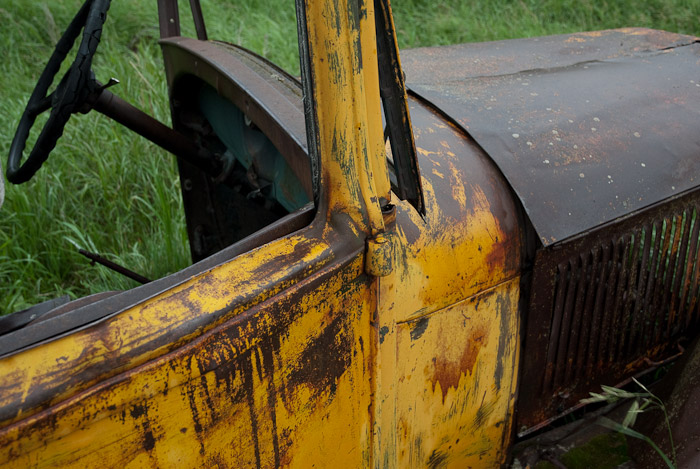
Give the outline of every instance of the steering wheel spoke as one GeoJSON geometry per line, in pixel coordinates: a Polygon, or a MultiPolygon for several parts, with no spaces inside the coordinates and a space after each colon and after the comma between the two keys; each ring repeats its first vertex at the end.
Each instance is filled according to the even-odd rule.
{"type": "Polygon", "coordinates": [[[27,107],[27,112],[31,115],[35,117],[46,111],[52,107],[52,100],[54,99],[55,91],[49,95],[35,102],[30,102],[27,107]]]}

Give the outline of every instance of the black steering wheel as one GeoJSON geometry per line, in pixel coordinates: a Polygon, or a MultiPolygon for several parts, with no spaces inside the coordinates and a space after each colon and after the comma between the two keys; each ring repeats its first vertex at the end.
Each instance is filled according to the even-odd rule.
{"type": "Polygon", "coordinates": [[[58,42],[54,51],[40,77],[20,120],[18,127],[11,145],[8,159],[7,176],[8,181],[18,184],[28,181],[47,159],[63,132],[64,127],[73,112],[78,110],[97,85],[91,71],[92,59],[97,49],[111,0],[86,0],[58,42]],[[38,115],[50,109],[51,112],[26,161],[20,165],[21,158],[31,129],[38,115]],[[74,61],[53,92],[47,96],[48,90],[68,53],[73,46],[82,29],[83,37],[74,61]]]}

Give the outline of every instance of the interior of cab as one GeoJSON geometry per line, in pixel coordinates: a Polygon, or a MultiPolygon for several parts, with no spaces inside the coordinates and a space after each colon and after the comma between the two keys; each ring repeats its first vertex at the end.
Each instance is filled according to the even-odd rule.
{"type": "MultiPolygon", "coordinates": [[[[103,85],[86,100],[90,106],[176,154],[191,255],[194,264],[174,274],[152,281],[98,256],[92,260],[144,284],[131,290],[102,292],[74,300],[65,295],[0,318],[0,356],[70,332],[111,316],[249,250],[298,230],[311,223],[315,212],[311,165],[306,146],[306,133],[300,81],[258,55],[227,43],[191,39],[179,36],[179,28],[173,29],[173,23],[166,23],[167,29],[161,28],[162,48],[169,90],[173,125],[172,130],[114,95],[103,85]]],[[[176,1],[159,4],[161,18],[173,13],[169,10],[176,1]]],[[[192,9],[200,37],[203,26],[201,10],[192,9]]]]}
{"type": "Polygon", "coordinates": [[[222,42],[203,42],[187,38],[164,38],[161,43],[166,65],[166,73],[171,94],[174,127],[220,161],[220,174],[213,178],[196,165],[179,159],[182,194],[193,261],[200,260],[253,233],[286,215],[298,211],[313,201],[311,164],[307,149],[301,89],[299,81],[263,58],[238,47],[222,42]]]}

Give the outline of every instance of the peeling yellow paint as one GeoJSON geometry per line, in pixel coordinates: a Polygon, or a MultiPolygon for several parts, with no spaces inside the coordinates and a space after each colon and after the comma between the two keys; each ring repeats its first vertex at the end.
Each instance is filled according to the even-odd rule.
{"type": "Polygon", "coordinates": [[[425,131],[415,133],[427,213],[423,217],[389,191],[379,99],[373,2],[361,3],[361,11],[353,11],[348,1],[306,0],[305,4],[321,165],[321,192],[316,217],[309,227],[238,256],[100,322],[0,360],[0,410],[5,416],[0,434],[0,463],[12,467],[173,466],[196,467],[326,467],[341,464],[350,467],[493,467],[502,464],[508,449],[518,369],[521,232],[507,185],[466,136],[418,103],[411,111],[425,131]],[[391,198],[396,207],[391,217],[380,210],[378,198],[391,198]],[[381,249],[384,240],[391,240],[391,251],[381,249]]]}

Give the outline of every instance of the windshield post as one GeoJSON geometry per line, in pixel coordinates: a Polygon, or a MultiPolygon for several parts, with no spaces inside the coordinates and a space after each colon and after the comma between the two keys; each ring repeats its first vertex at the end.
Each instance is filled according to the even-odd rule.
{"type": "Polygon", "coordinates": [[[321,188],[319,210],[326,210],[329,218],[341,213],[371,237],[385,230],[378,194],[376,181],[388,179],[386,164],[375,164],[376,159],[385,159],[384,146],[372,141],[382,134],[369,129],[381,129],[382,119],[379,105],[367,101],[377,93],[368,93],[366,86],[377,86],[376,47],[375,25],[362,18],[374,18],[374,3],[357,0],[296,0],[299,33],[300,55],[309,152],[314,162],[313,173],[321,188]],[[365,66],[364,58],[373,56],[374,66],[365,66]],[[363,52],[363,45],[375,44],[372,51],[363,52]],[[375,177],[375,171],[382,175],[375,177]]]}

